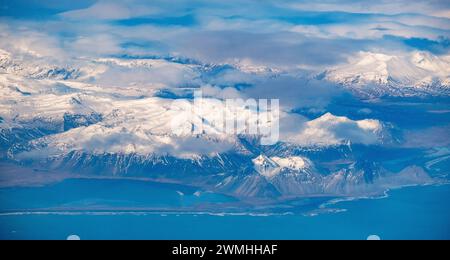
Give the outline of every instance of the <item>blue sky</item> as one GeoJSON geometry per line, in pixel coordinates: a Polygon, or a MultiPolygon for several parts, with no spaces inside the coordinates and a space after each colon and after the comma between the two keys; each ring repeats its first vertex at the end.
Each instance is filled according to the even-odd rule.
{"type": "Polygon", "coordinates": [[[274,66],[297,66],[307,68],[327,66],[340,62],[357,51],[400,52],[423,50],[440,55],[449,53],[450,2],[446,1],[352,1],[258,1],[254,0],[228,1],[142,1],[136,0],[114,1],[95,0],[69,1],[48,1],[26,0],[10,1],[0,0],[0,32],[3,39],[0,48],[22,52],[38,53],[42,56],[61,57],[128,55],[172,55],[192,58],[207,62],[223,63],[237,59],[249,59],[256,63],[274,66]]]}

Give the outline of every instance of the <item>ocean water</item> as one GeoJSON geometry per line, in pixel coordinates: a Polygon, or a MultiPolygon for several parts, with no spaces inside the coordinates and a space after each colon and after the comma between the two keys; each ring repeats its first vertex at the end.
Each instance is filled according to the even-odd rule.
{"type": "Polygon", "coordinates": [[[204,211],[186,213],[180,212],[165,213],[134,210],[120,211],[111,210],[117,207],[155,208],[170,205],[180,208],[187,207],[197,207],[201,210],[201,205],[212,203],[220,208],[223,203],[234,203],[233,199],[222,195],[200,192],[192,188],[175,185],[165,185],[135,181],[103,180],[68,180],[61,183],[42,187],[4,188],[0,190],[0,239],[65,239],[70,235],[76,235],[83,239],[365,239],[370,235],[376,235],[383,239],[450,239],[450,185],[408,187],[391,191],[384,198],[372,199],[362,199],[329,204],[328,208],[341,209],[333,213],[309,214],[292,213],[260,214],[251,214],[251,211],[237,214],[209,214],[204,211]],[[102,205],[109,210],[84,211],[74,210],[54,211],[59,205],[60,209],[89,207],[93,205],[102,205]],[[117,192],[110,191],[117,188],[117,192]]]}
{"type": "Polygon", "coordinates": [[[193,207],[201,204],[234,202],[235,199],[223,195],[200,191],[195,188],[182,185],[151,182],[147,181],[124,179],[68,179],[61,182],[39,187],[22,187],[0,188],[0,207],[1,211],[9,211],[29,209],[58,208],[86,208],[94,206],[98,208],[166,208],[168,207],[175,208],[193,207]]]}

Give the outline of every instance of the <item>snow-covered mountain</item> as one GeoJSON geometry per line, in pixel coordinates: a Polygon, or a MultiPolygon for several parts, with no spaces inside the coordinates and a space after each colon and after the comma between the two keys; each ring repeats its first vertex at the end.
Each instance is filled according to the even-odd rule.
{"type": "Polygon", "coordinates": [[[385,95],[402,96],[410,96],[427,94],[436,95],[448,95],[450,92],[450,56],[435,56],[429,53],[421,52],[415,52],[402,55],[390,55],[378,53],[366,52],[360,52],[355,57],[351,57],[346,64],[342,64],[324,72],[321,76],[330,81],[335,82],[359,94],[376,97],[385,95]]]}
{"type": "MultiPolygon", "coordinates": [[[[263,146],[258,143],[261,135],[227,134],[220,127],[220,117],[224,109],[218,103],[222,96],[212,95],[202,100],[202,110],[192,116],[192,90],[212,83],[208,79],[222,75],[223,71],[236,70],[245,75],[273,74],[277,71],[245,63],[238,65],[215,65],[160,58],[130,59],[110,58],[78,61],[74,66],[51,65],[48,60],[16,58],[3,50],[0,54],[0,155],[2,160],[50,170],[97,175],[139,176],[200,186],[207,189],[243,197],[288,197],[326,195],[347,196],[358,194],[382,192],[387,188],[432,181],[420,168],[407,168],[399,175],[369,161],[362,163],[360,158],[353,153],[353,143],[365,146],[387,144],[390,130],[381,120],[367,118],[358,120],[326,112],[313,119],[299,118],[288,111],[280,111],[280,124],[289,123],[292,132],[282,133],[280,141],[275,145],[263,146]],[[204,132],[196,133],[192,131],[200,121],[204,126],[204,132]],[[165,90],[181,95],[160,95],[165,90]]],[[[374,81],[386,87],[400,81],[413,83],[422,82],[427,77],[444,79],[448,70],[444,59],[425,57],[422,61],[419,56],[407,61],[398,58],[364,54],[369,56],[368,60],[328,71],[326,79],[363,88],[374,81]],[[397,73],[403,66],[409,66],[403,74],[397,73]],[[360,75],[354,79],[355,73],[360,75]]],[[[260,121],[256,113],[237,105],[230,108],[240,121],[260,121]]],[[[400,83],[395,88],[402,88],[400,83]]]]}
{"type": "Polygon", "coordinates": [[[68,79],[75,79],[79,77],[83,72],[76,68],[68,66],[60,66],[45,64],[38,62],[32,60],[28,62],[20,61],[15,60],[13,56],[10,53],[0,49],[0,71],[5,72],[11,74],[19,75],[31,78],[40,79],[45,79],[49,78],[54,79],[59,79],[63,80],[68,79]]]}

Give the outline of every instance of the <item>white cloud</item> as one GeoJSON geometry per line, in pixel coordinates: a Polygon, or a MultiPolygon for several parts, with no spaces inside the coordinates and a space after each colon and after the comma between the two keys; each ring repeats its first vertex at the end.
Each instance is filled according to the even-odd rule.
{"type": "Polygon", "coordinates": [[[130,3],[130,1],[122,1],[112,2],[104,1],[100,1],[89,7],[84,9],[74,10],[62,13],[60,15],[65,18],[81,20],[97,19],[104,20],[120,19],[124,19],[152,14],[156,13],[158,9],[154,7],[150,7],[147,5],[141,5],[133,3],[130,3]]]}
{"type": "Polygon", "coordinates": [[[113,59],[97,59],[96,62],[107,66],[105,72],[95,77],[95,83],[105,86],[139,86],[142,88],[151,88],[155,89],[164,88],[174,88],[183,87],[189,85],[198,85],[202,82],[198,79],[200,75],[194,68],[188,65],[169,62],[162,59],[131,59],[127,60],[113,59]]]}
{"type": "Polygon", "coordinates": [[[60,46],[60,43],[58,39],[54,37],[50,37],[46,33],[37,31],[23,26],[18,26],[4,25],[0,24],[0,38],[2,39],[0,42],[0,48],[7,50],[16,55],[30,55],[34,58],[49,57],[66,57],[64,51],[60,46]]]}
{"type": "Polygon", "coordinates": [[[205,85],[207,86],[203,86],[199,89],[202,91],[203,96],[208,97],[212,97],[222,99],[229,99],[242,98],[242,94],[235,88],[231,87],[227,87],[223,88],[216,87],[209,85],[205,85]]]}
{"type": "Polygon", "coordinates": [[[446,1],[426,1],[422,0],[418,1],[396,0],[366,1],[359,1],[349,0],[345,1],[327,0],[328,1],[313,2],[289,3],[284,5],[295,9],[302,10],[326,12],[338,11],[342,12],[365,13],[395,14],[402,13],[418,13],[426,15],[450,18],[448,15],[449,5],[444,3],[446,1]]]}
{"type": "Polygon", "coordinates": [[[71,52],[82,54],[84,56],[90,56],[92,57],[106,55],[113,55],[121,52],[122,49],[118,46],[117,38],[108,34],[94,34],[96,35],[83,36],[79,36],[73,41],[67,42],[67,47],[71,49],[71,52]]]}
{"type": "Polygon", "coordinates": [[[380,121],[371,119],[357,120],[352,120],[346,117],[335,116],[329,113],[327,113],[322,116],[313,120],[307,122],[301,126],[298,132],[290,133],[282,137],[285,141],[303,146],[328,146],[340,144],[350,141],[356,143],[366,144],[366,145],[379,143],[381,137],[380,134],[383,129],[383,127],[380,121]]]}

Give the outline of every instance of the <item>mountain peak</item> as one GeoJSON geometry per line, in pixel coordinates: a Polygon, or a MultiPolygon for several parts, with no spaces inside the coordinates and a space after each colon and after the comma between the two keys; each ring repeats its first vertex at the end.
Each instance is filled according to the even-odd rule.
{"type": "Polygon", "coordinates": [[[269,157],[262,154],[252,160],[255,170],[260,174],[267,178],[271,178],[275,176],[284,171],[295,172],[302,171],[311,167],[313,163],[308,159],[303,157],[297,156],[277,157],[279,156],[269,157]]]}
{"type": "Polygon", "coordinates": [[[413,88],[422,92],[433,92],[433,89],[443,87],[448,89],[448,79],[450,75],[450,59],[446,56],[436,56],[432,54],[424,52],[415,52],[397,55],[391,55],[379,53],[367,52],[359,52],[357,55],[348,59],[347,63],[339,65],[325,72],[325,78],[330,81],[340,84],[350,89],[365,92],[372,94],[393,94],[413,88]]]}

